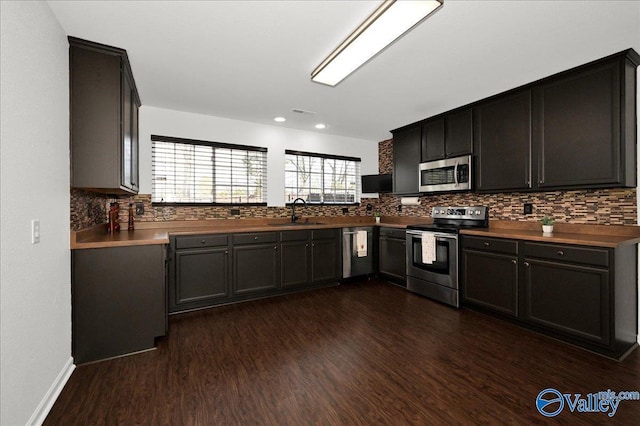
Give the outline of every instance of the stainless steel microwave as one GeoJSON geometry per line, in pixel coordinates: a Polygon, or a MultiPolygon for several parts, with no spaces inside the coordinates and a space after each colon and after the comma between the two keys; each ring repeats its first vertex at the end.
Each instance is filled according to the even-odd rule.
{"type": "Polygon", "coordinates": [[[421,163],[419,167],[419,192],[425,192],[463,191],[472,189],[472,166],[471,155],[464,156],[429,162],[421,163]]]}

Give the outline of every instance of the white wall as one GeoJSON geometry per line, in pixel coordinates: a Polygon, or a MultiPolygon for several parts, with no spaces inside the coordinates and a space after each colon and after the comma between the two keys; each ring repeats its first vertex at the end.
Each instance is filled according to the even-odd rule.
{"type": "Polygon", "coordinates": [[[0,425],[15,425],[41,422],[60,388],[73,369],[71,354],[71,316],[69,222],[69,155],[68,46],[65,35],[46,2],[0,1],[1,28],[0,65],[0,130],[0,218],[0,322],[1,326],[0,375],[0,425]],[[31,245],[30,234],[31,219],[39,219],[41,223],[41,243],[31,245]]]}
{"type": "Polygon", "coordinates": [[[372,141],[298,130],[243,121],[144,106],[140,110],[139,128],[140,134],[140,194],[151,194],[151,134],[264,147],[268,148],[267,161],[268,168],[267,173],[268,206],[283,206],[285,202],[284,187],[284,149],[358,157],[362,159],[361,174],[378,174],[378,143],[372,141]]]}

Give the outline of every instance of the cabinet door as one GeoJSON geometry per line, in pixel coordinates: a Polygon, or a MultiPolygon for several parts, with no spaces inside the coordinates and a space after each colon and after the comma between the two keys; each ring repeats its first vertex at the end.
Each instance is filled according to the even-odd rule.
{"type": "Polygon", "coordinates": [[[503,254],[471,250],[463,250],[463,257],[462,261],[463,269],[463,301],[484,307],[514,317],[518,317],[518,264],[517,257],[503,254]]]}
{"type": "Polygon", "coordinates": [[[475,110],[476,118],[474,122],[475,141],[474,151],[476,155],[475,180],[477,189],[483,191],[526,189],[530,188],[531,182],[530,171],[531,119],[531,95],[529,89],[488,102],[479,106],[475,110]]]}
{"type": "Polygon", "coordinates": [[[406,284],[406,241],[403,239],[389,238],[385,236],[381,236],[379,239],[379,272],[398,281],[406,284]]]}
{"type": "Polygon", "coordinates": [[[313,283],[317,283],[329,281],[334,281],[340,279],[340,251],[338,238],[333,239],[313,240],[311,250],[311,267],[312,275],[311,279],[313,283]]]}
{"type": "Polygon", "coordinates": [[[419,191],[419,166],[421,155],[421,126],[416,127],[404,130],[394,133],[393,138],[393,192],[396,194],[417,194],[419,191]]]}
{"type": "Polygon", "coordinates": [[[539,129],[537,133],[538,151],[539,187],[593,186],[622,183],[620,148],[621,141],[620,128],[620,64],[616,62],[592,69],[541,85],[537,90],[537,111],[539,119],[539,129]]]}
{"type": "Polygon", "coordinates": [[[274,289],[278,288],[278,248],[276,243],[269,244],[260,244],[241,246],[235,246],[233,249],[234,262],[233,287],[233,294],[238,295],[247,294],[274,289]]]}
{"type": "Polygon", "coordinates": [[[445,152],[446,158],[472,154],[473,133],[472,120],[472,109],[470,108],[446,115],[446,127],[445,152]]]}
{"type": "Polygon", "coordinates": [[[132,94],[131,87],[129,80],[123,71],[122,76],[122,91],[123,95],[122,104],[122,134],[121,177],[122,175],[121,185],[127,188],[131,189],[132,175],[132,157],[133,153],[132,144],[132,134],[131,130],[132,126],[132,94]]]}
{"type": "Polygon", "coordinates": [[[606,346],[610,340],[610,317],[609,302],[610,286],[608,270],[597,268],[525,258],[524,269],[524,285],[525,297],[524,320],[560,332],[566,335],[606,346]]]}
{"type": "Polygon", "coordinates": [[[425,123],[422,128],[421,151],[421,161],[423,162],[443,159],[445,156],[445,122],[444,117],[425,123]]]}
{"type": "Polygon", "coordinates": [[[309,244],[308,241],[294,241],[290,242],[282,242],[280,246],[281,266],[281,284],[283,288],[290,288],[307,285],[310,281],[310,264],[309,260],[310,256],[309,244]]]}
{"type": "Polygon", "coordinates": [[[175,253],[175,287],[170,298],[172,312],[187,309],[211,305],[229,296],[229,259],[227,246],[214,248],[179,250],[175,253]]]}

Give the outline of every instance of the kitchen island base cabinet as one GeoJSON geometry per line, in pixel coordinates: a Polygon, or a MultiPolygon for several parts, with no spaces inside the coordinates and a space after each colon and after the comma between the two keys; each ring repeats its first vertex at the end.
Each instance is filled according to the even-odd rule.
{"type": "Polygon", "coordinates": [[[154,348],[155,338],[165,334],[167,325],[165,279],[165,245],[159,245],[74,250],[72,254],[72,298],[73,302],[72,321],[72,343],[74,362],[80,364],[109,358],[154,348]]]}

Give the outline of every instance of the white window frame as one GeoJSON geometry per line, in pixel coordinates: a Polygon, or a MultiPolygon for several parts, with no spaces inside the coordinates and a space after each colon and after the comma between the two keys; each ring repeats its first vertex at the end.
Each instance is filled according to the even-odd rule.
{"type": "Polygon", "coordinates": [[[297,198],[301,198],[310,204],[331,205],[352,205],[360,203],[361,195],[361,158],[286,150],[285,155],[285,204],[291,203],[297,198]]]}
{"type": "Polygon", "coordinates": [[[152,135],[152,203],[162,205],[267,205],[267,149],[261,147],[152,135]]]}

